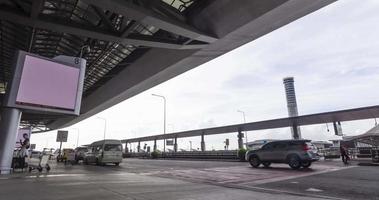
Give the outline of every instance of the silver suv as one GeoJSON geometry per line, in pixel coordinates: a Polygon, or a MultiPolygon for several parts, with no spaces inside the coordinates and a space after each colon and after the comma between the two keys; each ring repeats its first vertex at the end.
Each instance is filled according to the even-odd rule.
{"type": "Polygon", "coordinates": [[[311,166],[312,162],[319,160],[319,155],[317,154],[317,150],[314,145],[310,144],[310,140],[280,140],[267,143],[259,149],[255,150],[251,150],[247,152],[245,157],[248,162],[255,168],[259,167],[262,163],[265,167],[269,167],[273,163],[287,163],[293,169],[299,169],[300,167],[307,168],[311,166]]]}

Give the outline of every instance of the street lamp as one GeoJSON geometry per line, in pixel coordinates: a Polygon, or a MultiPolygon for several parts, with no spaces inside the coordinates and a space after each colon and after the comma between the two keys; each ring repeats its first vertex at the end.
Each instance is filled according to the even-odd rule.
{"type": "MultiPolygon", "coordinates": [[[[155,94],[152,94],[152,96],[155,96],[163,99],[164,101],[164,134],[166,134],[166,98],[164,96],[155,94]]],[[[164,148],[163,152],[165,152],[166,144],[166,139],[164,139],[164,148]]]]}
{"type": "Polygon", "coordinates": [[[99,117],[96,118],[99,119],[100,119],[104,121],[104,127],[103,140],[105,140],[106,134],[106,126],[107,122],[105,118],[99,117]]]}
{"type": "Polygon", "coordinates": [[[79,133],[79,128],[70,128],[77,131],[77,136],[76,147],[78,147],[79,140],[79,136],[80,132],[79,133]]]}
{"type": "MultiPolygon", "coordinates": [[[[242,110],[238,110],[236,111],[242,113],[244,122],[245,125],[246,123],[246,121],[245,112],[241,111],[242,110]]],[[[247,149],[247,144],[248,140],[247,135],[247,131],[245,131],[245,135],[246,147],[247,149]]]]}

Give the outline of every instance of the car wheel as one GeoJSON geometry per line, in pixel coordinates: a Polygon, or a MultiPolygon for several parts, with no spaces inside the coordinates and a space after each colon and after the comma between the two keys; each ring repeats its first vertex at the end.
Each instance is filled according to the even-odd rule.
{"type": "Polygon", "coordinates": [[[262,162],[263,166],[264,164],[264,167],[268,168],[266,167],[270,167],[271,163],[272,162],[262,162]]]}
{"type": "Polygon", "coordinates": [[[255,168],[260,167],[258,166],[262,163],[261,162],[257,156],[251,156],[249,159],[249,164],[250,162],[251,166],[255,168]]]}
{"type": "Polygon", "coordinates": [[[289,157],[288,162],[289,166],[293,169],[299,169],[301,166],[301,162],[298,156],[294,155],[289,157]]]}
{"type": "Polygon", "coordinates": [[[312,162],[308,161],[303,161],[301,164],[302,167],[305,168],[309,168],[311,166],[312,162]]]}
{"type": "Polygon", "coordinates": [[[113,163],[117,166],[119,166],[120,163],[116,162],[118,163],[113,163]]]}

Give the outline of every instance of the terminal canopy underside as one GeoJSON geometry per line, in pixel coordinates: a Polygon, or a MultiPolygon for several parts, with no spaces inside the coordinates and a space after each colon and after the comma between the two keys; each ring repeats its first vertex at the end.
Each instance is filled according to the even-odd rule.
{"type": "MultiPolygon", "coordinates": [[[[52,58],[59,55],[81,56],[87,60],[87,66],[85,76],[82,109],[83,117],[79,121],[175,76],[242,45],[309,13],[333,2],[333,0],[315,0],[296,1],[292,0],[242,1],[239,6],[236,1],[224,0],[217,1],[211,0],[0,0],[0,92],[3,97],[11,77],[13,58],[17,50],[22,50],[52,58]],[[152,49],[163,49],[159,52],[169,52],[174,56],[183,51],[183,55],[179,56],[175,62],[171,60],[167,65],[173,65],[195,53],[197,61],[190,60],[182,63],[183,69],[170,72],[168,76],[157,78],[137,89],[133,87],[152,77],[166,68],[152,72],[144,77],[144,72],[150,69],[137,73],[132,77],[142,77],[124,88],[113,85],[114,90],[120,89],[117,94],[108,94],[98,89],[106,85],[112,86],[109,82],[123,72],[144,56],[151,57],[151,63],[155,63],[153,54],[152,49]],[[119,96],[120,92],[133,88],[127,95],[119,96]],[[260,17],[272,11],[272,16],[260,19],[260,17]],[[104,99],[98,98],[104,93],[104,99]],[[258,18],[262,21],[254,23],[258,18]],[[234,31],[235,35],[230,34],[234,31]]],[[[41,113],[24,112],[22,119],[22,126],[33,126],[36,131],[47,131],[46,127],[62,119],[69,119],[50,127],[57,128],[68,125],[75,117],[41,113]]]]}
{"type": "MultiPolygon", "coordinates": [[[[86,72],[83,97],[87,96],[119,71],[125,68],[151,47],[171,48],[175,49],[188,48],[198,48],[212,40],[213,37],[196,39],[200,34],[188,27],[185,27],[187,8],[196,5],[196,0],[118,1],[111,1],[116,5],[125,6],[124,12],[119,13],[104,9],[101,1],[71,0],[6,0],[0,2],[0,91],[4,95],[5,87],[11,76],[12,59],[18,49],[34,53],[51,58],[59,55],[78,56],[82,53],[88,64],[86,72]],[[164,27],[165,20],[172,21],[172,28],[189,28],[188,32],[181,30],[172,33],[164,27]],[[154,15],[158,18],[151,24],[145,23],[145,19],[141,19],[144,12],[154,15]],[[85,51],[87,46],[91,47],[90,52],[85,51]],[[136,9],[129,13],[129,9],[136,9]]],[[[59,116],[27,114],[23,118],[23,122],[35,126],[42,126],[59,116]]]]}

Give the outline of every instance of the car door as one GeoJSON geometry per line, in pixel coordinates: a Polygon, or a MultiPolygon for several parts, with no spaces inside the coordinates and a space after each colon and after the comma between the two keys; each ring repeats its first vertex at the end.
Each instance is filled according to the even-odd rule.
{"type": "Polygon", "coordinates": [[[90,149],[87,153],[86,160],[91,163],[96,161],[96,157],[95,156],[96,152],[96,148],[95,146],[91,148],[90,149]]]}
{"type": "Polygon", "coordinates": [[[284,142],[276,142],[272,147],[272,160],[277,161],[275,162],[280,162],[286,159],[287,144],[284,142]]]}
{"type": "Polygon", "coordinates": [[[273,148],[273,143],[271,143],[273,142],[265,144],[259,151],[258,154],[259,159],[262,161],[271,161],[273,158],[272,152],[273,148]]]}

